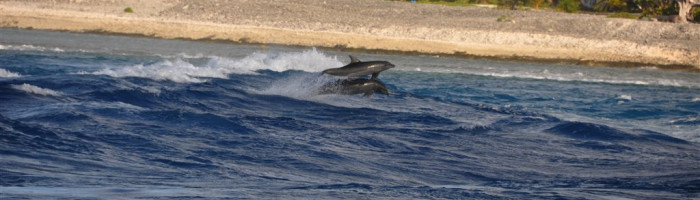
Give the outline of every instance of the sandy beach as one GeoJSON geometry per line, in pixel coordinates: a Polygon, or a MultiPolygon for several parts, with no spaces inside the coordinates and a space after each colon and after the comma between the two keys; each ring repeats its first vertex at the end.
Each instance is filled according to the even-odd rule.
{"type": "Polygon", "coordinates": [[[686,23],[682,24],[611,18],[601,15],[563,13],[547,11],[520,11],[473,7],[456,7],[375,0],[279,0],[261,1],[239,0],[127,0],[123,1],[107,0],[0,0],[0,27],[24,28],[78,32],[93,32],[136,35],[172,39],[208,40],[254,43],[411,52],[564,63],[571,64],[599,65],[656,66],[664,68],[678,68],[694,71],[700,70],[700,24],[686,23]],[[502,16],[508,16],[506,21],[498,22],[502,16]],[[132,9],[131,13],[123,11],[128,7],[132,9]]]}

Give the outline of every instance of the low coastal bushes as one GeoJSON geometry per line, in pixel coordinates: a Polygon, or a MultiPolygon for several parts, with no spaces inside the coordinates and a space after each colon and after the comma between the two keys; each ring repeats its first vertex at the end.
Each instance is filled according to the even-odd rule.
{"type": "MultiPolygon", "coordinates": [[[[676,0],[403,0],[410,2],[436,4],[452,6],[469,6],[477,4],[494,4],[501,8],[512,9],[550,9],[573,13],[581,11],[610,13],[609,17],[626,18],[635,18],[639,19],[646,18],[653,18],[657,16],[665,16],[678,15],[679,9],[676,0]]],[[[700,7],[697,6],[691,10],[689,19],[696,22],[700,22],[700,7]]]]}
{"type": "Polygon", "coordinates": [[[420,3],[433,4],[445,5],[450,6],[469,6],[479,4],[489,4],[496,5],[501,8],[512,9],[532,8],[536,9],[545,8],[550,8],[572,13],[580,11],[580,6],[578,0],[414,0],[416,1],[409,0],[405,1],[420,3]]]}
{"type": "Polygon", "coordinates": [[[575,13],[580,11],[580,1],[576,0],[560,0],[558,4],[557,3],[557,8],[560,10],[562,10],[569,13],[575,13]]]}
{"type": "Polygon", "coordinates": [[[614,12],[616,13],[609,14],[608,17],[613,18],[621,18],[634,19],[638,19],[639,17],[639,15],[636,15],[631,13],[625,12],[614,12]]]}
{"type": "MultiPolygon", "coordinates": [[[[415,0],[416,3],[437,4],[451,6],[469,6],[477,4],[492,4],[502,8],[513,9],[532,8],[536,9],[545,8],[559,9],[566,12],[575,12],[581,9],[578,0],[415,0]]],[[[409,2],[413,2],[415,1],[409,0],[404,0],[409,2]]]]}

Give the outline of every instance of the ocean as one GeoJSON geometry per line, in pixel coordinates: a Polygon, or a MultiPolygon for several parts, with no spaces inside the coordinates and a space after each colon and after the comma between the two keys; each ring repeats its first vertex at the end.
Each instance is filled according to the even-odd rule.
{"type": "Polygon", "coordinates": [[[527,63],[417,55],[391,55],[272,45],[232,44],[197,41],[168,40],[112,35],[81,34],[32,30],[0,29],[0,199],[541,199],[700,199],[700,74],[658,69],[650,65],[632,69],[527,63]],[[391,94],[359,95],[318,94],[318,88],[342,78],[320,74],[324,69],[340,67],[350,62],[349,54],[363,61],[383,60],[397,66],[378,76],[391,94]]]}

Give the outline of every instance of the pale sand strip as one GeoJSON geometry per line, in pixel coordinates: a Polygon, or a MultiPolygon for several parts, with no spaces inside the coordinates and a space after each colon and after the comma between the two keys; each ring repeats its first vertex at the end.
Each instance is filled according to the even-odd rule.
{"type": "Polygon", "coordinates": [[[700,69],[700,48],[696,51],[685,49],[677,49],[617,40],[600,40],[567,36],[530,33],[456,29],[435,29],[391,26],[369,32],[360,29],[343,32],[330,30],[307,30],[245,25],[214,23],[202,21],[169,19],[163,17],[131,16],[57,9],[48,9],[29,6],[25,7],[15,5],[11,6],[0,4],[0,26],[9,27],[84,32],[98,32],[141,35],[169,39],[201,39],[222,40],[257,43],[266,43],[326,47],[340,47],[415,52],[435,54],[460,54],[495,57],[529,57],[534,59],[587,61],[598,62],[623,62],[644,63],[654,65],[689,65],[700,69]]]}

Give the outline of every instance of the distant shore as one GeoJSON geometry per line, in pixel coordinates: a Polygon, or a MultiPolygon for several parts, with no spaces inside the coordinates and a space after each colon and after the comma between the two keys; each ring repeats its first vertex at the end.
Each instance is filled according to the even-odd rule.
{"type": "Polygon", "coordinates": [[[680,24],[609,18],[597,15],[571,14],[543,11],[518,11],[471,7],[455,7],[419,4],[392,1],[356,0],[287,0],[265,1],[234,0],[223,2],[211,0],[128,0],[122,1],[100,0],[26,0],[22,1],[0,0],[0,27],[137,35],[171,39],[210,40],[249,43],[276,44],[393,52],[434,54],[554,63],[636,67],[651,66],[700,72],[700,24],[680,24]]]}

